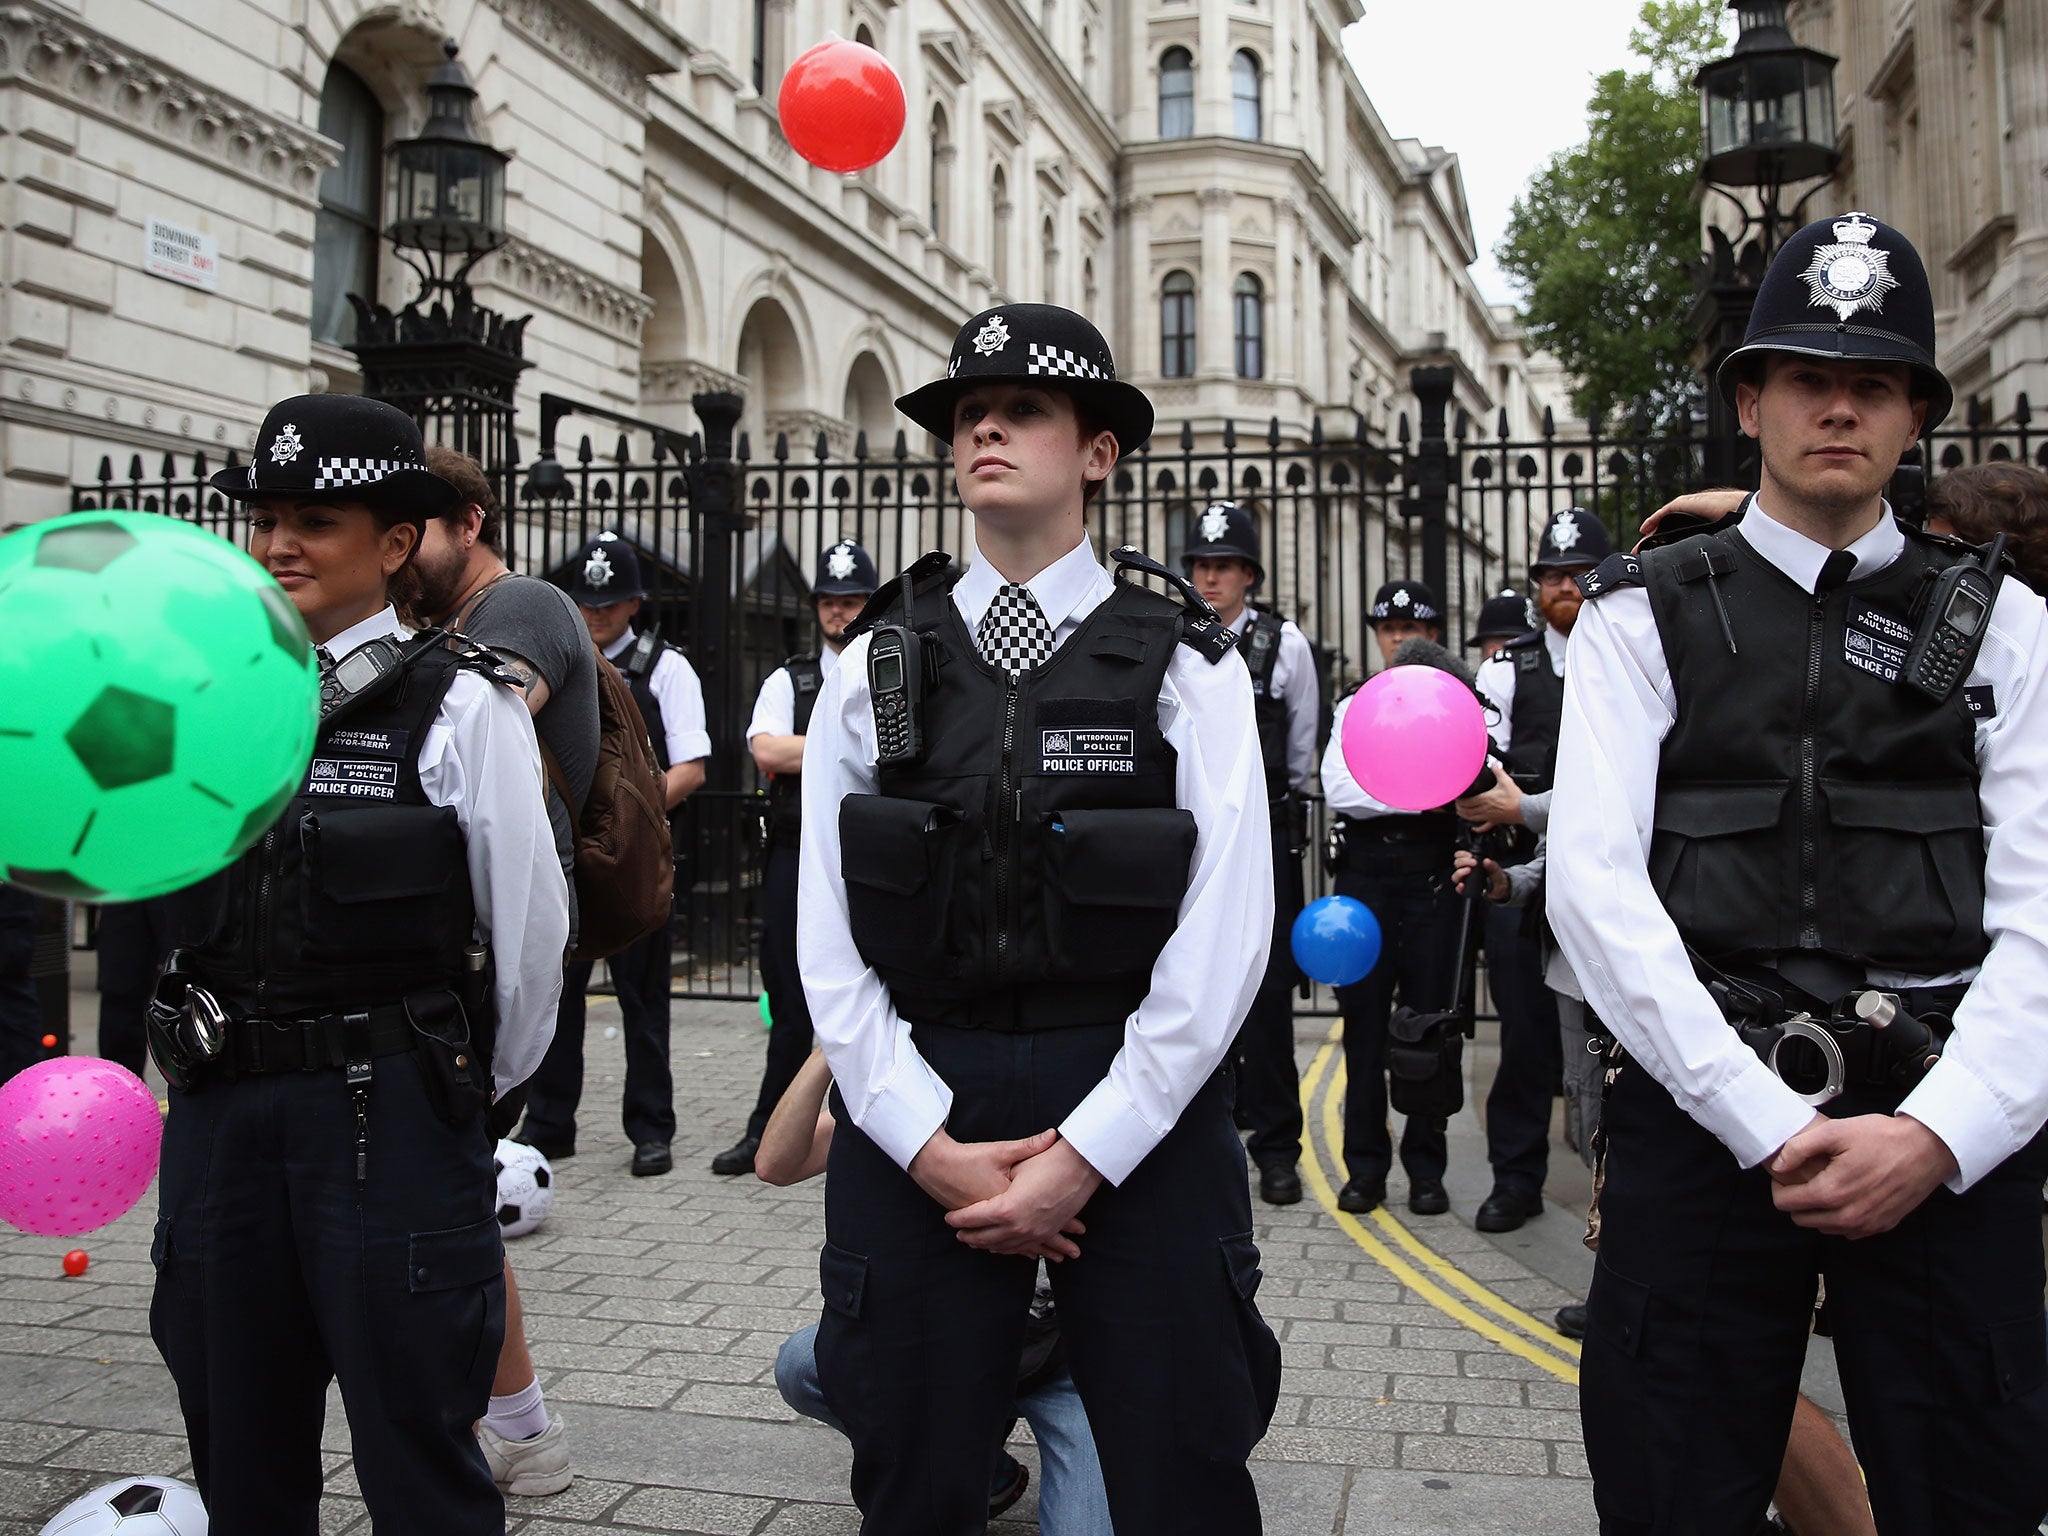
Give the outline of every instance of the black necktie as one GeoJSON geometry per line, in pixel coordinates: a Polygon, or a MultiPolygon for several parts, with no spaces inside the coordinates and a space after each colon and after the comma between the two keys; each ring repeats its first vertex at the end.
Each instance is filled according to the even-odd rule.
{"type": "Polygon", "coordinates": [[[1856,557],[1848,550],[1834,550],[1827,556],[1815,580],[1815,596],[1821,596],[1846,583],[1853,575],[1857,562],[1856,557]]]}

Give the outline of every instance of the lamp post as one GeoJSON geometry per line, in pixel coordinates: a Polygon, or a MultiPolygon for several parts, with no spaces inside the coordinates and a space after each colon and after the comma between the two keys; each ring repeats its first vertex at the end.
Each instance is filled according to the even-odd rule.
{"type": "Polygon", "coordinates": [[[1742,222],[1733,238],[1717,225],[1707,227],[1708,249],[1696,273],[1699,292],[1693,311],[1700,365],[1708,381],[1708,476],[1717,483],[1733,483],[1740,477],[1736,458],[1743,445],[1733,411],[1711,385],[1719,363],[1743,340],[1758,283],[1782,240],[1803,224],[1806,205],[1828,182],[1840,164],[1833,83],[1834,56],[1796,44],[1786,23],[1787,0],[1729,0],[1738,17],[1738,37],[1730,56],[1703,66],[1694,79],[1701,99],[1703,151],[1701,185],[1735,205],[1742,222]],[[1787,210],[1783,205],[1788,189],[1806,181],[1812,183],[1787,210]]]}
{"type": "Polygon", "coordinates": [[[476,458],[497,482],[501,501],[509,504],[517,453],[513,430],[517,378],[530,363],[523,355],[523,333],[530,315],[511,320],[475,302],[467,276],[478,260],[505,244],[504,181],[509,155],[478,138],[471,119],[476,93],[451,38],[443,44],[444,59],[427,81],[428,118],[418,135],[390,146],[388,157],[391,212],[385,233],[397,255],[420,277],[420,293],[397,312],[354,293],[348,296],[357,316],[357,339],[350,349],[362,364],[365,394],[388,401],[416,417],[429,440],[446,443],[476,458]]]}

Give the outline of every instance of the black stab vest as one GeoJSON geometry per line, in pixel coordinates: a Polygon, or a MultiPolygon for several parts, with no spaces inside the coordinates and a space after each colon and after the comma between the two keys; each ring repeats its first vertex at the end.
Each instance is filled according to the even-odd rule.
{"type": "Polygon", "coordinates": [[[415,992],[458,987],[476,919],[462,835],[454,809],[432,805],[421,786],[418,753],[462,661],[438,636],[407,644],[404,665],[323,723],[305,779],[266,833],[230,867],[222,920],[195,953],[193,973],[233,1014],[277,1018],[357,1011],[392,1004],[415,992]]]}
{"type": "Polygon", "coordinates": [[[1972,716],[1961,689],[1939,705],[1885,679],[1911,644],[1911,618],[1924,581],[1962,556],[1909,531],[1904,551],[1888,568],[1816,598],[1763,559],[1736,530],[1658,549],[1641,563],[1677,699],[1677,720],[1662,744],[1650,864],[1652,881],[1685,940],[1712,960],[1765,957],[1792,949],[1821,951],[1876,969],[1932,976],[1972,966],[1983,959],[1984,850],[1972,716]],[[1717,585],[1740,652],[1731,656],[1712,589],[1717,585]]]}
{"type": "Polygon", "coordinates": [[[1244,633],[1241,650],[1251,675],[1254,695],[1254,710],[1269,801],[1282,801],[1290,792],[1287,752],[1288,709],[1286,700],[1275,695],[1272,686],[1284,624],[1279,616],[1261,611],[1244,633]]]}
{"type": "Polygon", "coordinates": [[[651,676],[661,657],[669,647],[658,635],[648,633],[636,636],[634,643],[621,653],[617,663],[641,712],[647,730],[657,768],[665,772],[671,765],[668,756],[669,751],[661,706],[651,687],[651,676]]]}
{"type": "MultiPolygon", "coordinates": [[[[771,846],[796,847],[800,841],[801,821],[801,773],[793,772],[772,774],[767,785],[768,834],[771,846]]],[[[793,692],[793,719],[791,735],[806,736],[823,675],[821,659],[817,653],[806,653],[790,657],[783,667],[790,674],[793,692]]]]}
{"type": "Polygon", "coordinates": [[[1525,793],[1542,793],[1553,787],[1564,696],[1563,680],[1551,667],[1544,630],[1508,642],[1501,650],[1515,669],[1515,690],[1510,716],[1510,746],[1505,761],[1510,774],[1525,793]]]}
{"type": "MultiPolygon", "coordinates": [[[[840,805],[842,862],[855,945],[889,988],[897,1011],[910,1021],[1023,1031],[1119,1021],[1146,997],[1152,966],[1175,927],[1197,840],[1194,817],[1175,803],[1175,753],[1160,732],[1156,713],[1160,685],[1182,632],[1183,608],[1159,593],[1122,581],[1056,653],[1015,683],[982,660],[944,584],[935,586],[919,625],[937,651],[937,675],[925,694],[926,757],[920,764],[881,769],[879,794],[849,794],[840,805]]],[[[880,617],[895,622],[900,595],[880,617]]]]}

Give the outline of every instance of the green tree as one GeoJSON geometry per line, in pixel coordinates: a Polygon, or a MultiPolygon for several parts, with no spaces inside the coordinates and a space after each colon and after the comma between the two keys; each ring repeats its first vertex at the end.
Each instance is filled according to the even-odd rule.
{"type": "Polygon", "coordinates": [[[1598,78],[1589,101],[1586,142],[1555,154],[1517,200],[1495,257],[1526,294],[1524,320],[1532,340],[1554,355],[1579,382],[1573,404],[1583,413],[1642,406],[1657,423],[1673,417],[1697,383],[1691,362],[1694,339],[1686,319],[1694,297],[1691,265],[1701,255],[1700,224],[1694,197],[1699,161],[1699,102],[1691,82],[1699,66],[1726,52],[1725,0],[1646,0],[1630,41],[1646,68],[1613,70],[1598,78]]]}

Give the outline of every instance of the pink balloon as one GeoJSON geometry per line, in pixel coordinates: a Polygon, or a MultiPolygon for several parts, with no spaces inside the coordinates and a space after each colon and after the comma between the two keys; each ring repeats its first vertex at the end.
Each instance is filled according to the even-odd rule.
{"type": "Polygon", "coordinates": [[[1440,668],[1406,664],[1380,672],[1365,683],[1351,699],[1342,728],[1342,753],[1352,776],[1367,793],[1387,805],[1406,811],[1424,811],[1444,806],[1469,788],[1485,763],[1488,739],[1482,706],[1470,687],[1440,668]]]}
{"type": "Polygon", "coordinates": [[[30,1234],[68,1236],[98,1230],[134,1207],[157,1172],[163,1121],[154,1096],[139,1078],[122,1066],[100,1058],[65,1056],[40,1061],[0,1086],[0,1218],[30,1234]]]}

